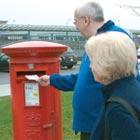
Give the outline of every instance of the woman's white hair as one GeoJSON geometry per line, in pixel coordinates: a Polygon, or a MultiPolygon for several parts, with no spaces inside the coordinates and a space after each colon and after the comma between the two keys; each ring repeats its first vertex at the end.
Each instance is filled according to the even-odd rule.
{"type": "Polygon", "coordinates": [[[85,46],[86,51],[89,57],[91,62],[91,67],[94,74],[95,71],[97,75],[101,78],[109,82],[113,81],[122,77],[132,75],[136,76],[136,67],[137,61],[136,48],[134,43],[126,34],[118,32],[108,32],[90,38],[87,42],[85,46]]]}

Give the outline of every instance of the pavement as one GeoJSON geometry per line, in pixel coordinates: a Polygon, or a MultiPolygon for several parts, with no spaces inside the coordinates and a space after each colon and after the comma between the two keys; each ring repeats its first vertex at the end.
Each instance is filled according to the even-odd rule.
{"type": "Polygon", "coordinates": [[[5,96],[9,96],[10,94],[10,84],[1,84],[0,87],[0,97],[5,96]]]}
{"type": "Polygon", "coordinates": [[[10,80],[9,73],[7,72],[0,72],[0,96],[6,96],[10,95],[10,80]]]}

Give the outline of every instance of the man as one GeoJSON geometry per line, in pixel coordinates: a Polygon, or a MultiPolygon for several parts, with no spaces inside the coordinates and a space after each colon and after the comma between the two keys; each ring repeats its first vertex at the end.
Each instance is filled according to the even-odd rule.
{"type": "MultiPolygon", "coordinates": [[[[95,81],[91,71],[90,68],[90,62],[88,57],[86,53],[85,53],[82,59],[79,72],[78,74],[73,74],[64,76],[57,74],[50,75],[45,75],[39,78],[39,83],[44,86],[50,85],[53,86],[58,89],[65,91],[74,91],[73,96],[73,129],[76,133],[80,132],[81,133],[80,138],[80,140],[89,140],[90,138],[91,132],[95,132],[96,130],[96,136],[98,136],[97,140],[103,140],[103,127],[101,119],[102,114],[104,110],[104,101],[100,90],[102,86],[102,85],[95,81]]],[[[111,31],[115,31],[127,33],[122,29],[117,26],[116,27],[112,21],[111,21],[104,23],[104,18],[103,11],[101,7],[98,3],[92,2],[88,2],[84,4],[83,5],[76,8],[74,14],[74,23],[76,27],[81,33],[84,37],[88,39],[89,37],[94,36],[100,33],[111,31]]]]}

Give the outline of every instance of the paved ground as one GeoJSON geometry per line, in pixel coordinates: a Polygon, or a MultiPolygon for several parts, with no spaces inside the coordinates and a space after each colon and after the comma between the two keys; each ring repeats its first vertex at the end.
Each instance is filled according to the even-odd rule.
{"type": "Polygon", "coordinates": [[[5,85],[0,85],[0,96],[6,96],[10,95],[10,84],[3,84],[5,85]]]}
{"type": "Polygon", "coordinates": [[[9,73],[5,72],[0,72],[0,96],[5,96],[10,94],[10,86],[9,81],[10,81],[9,77],[9,73]]]}

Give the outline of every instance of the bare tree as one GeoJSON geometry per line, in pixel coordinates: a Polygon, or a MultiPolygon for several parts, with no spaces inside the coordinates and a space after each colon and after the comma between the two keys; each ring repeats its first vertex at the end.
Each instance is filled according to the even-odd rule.
{"type": "Polygon", "coordinates": [[[126,5],[114,4],[117,5],[121,8],[123,8],[130,9],[135,15],[140,17],[140,6],[138,6],[126,5]],[[138,11],[139,9],[139,13],[138,11]]]}

